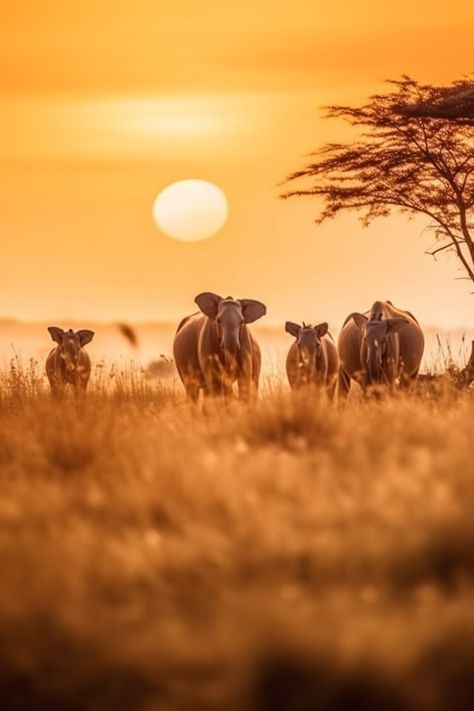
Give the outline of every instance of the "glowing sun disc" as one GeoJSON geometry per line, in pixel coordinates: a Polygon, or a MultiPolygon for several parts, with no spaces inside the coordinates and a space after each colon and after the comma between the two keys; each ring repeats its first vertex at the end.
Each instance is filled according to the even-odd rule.
{"type": "Polygon", "coordinates": [[[224,192],[216,185],[208,181],[197,179],[188,179],[175,182],[171,184],[158,194],[154,202],[152,210],[153,218],[159,229],[167,235],[177,240],[190,242],[206,239],[216,234],[226,222],[228,214],[228,204],[224,192]]]}

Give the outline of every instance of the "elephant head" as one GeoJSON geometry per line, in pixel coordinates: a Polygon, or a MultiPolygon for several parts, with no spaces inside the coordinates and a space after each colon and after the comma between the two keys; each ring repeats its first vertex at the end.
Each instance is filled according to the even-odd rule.
{"type": "Polygon", "coordinates": [[[258,301],[250,299],[234,299],[230,297],[223,298],[216,294],[209,292],[204,292],[195,297],[195,302],[205,315],[216,322],[219,339],[219,344],[226,362],[235,361],[241,346],[241,331],[244,326],[255,321],[263,316],[267,312],[264,304],[258,301]]]}
{"type": "Polygon", "coordinates": [[[397,317],[385,319],[369,319],[361,313],[353,313],[352,317],[358,328],[362,331],[361,348],[361,361],[365,369],[367,382],[369,384],[380,384],[391,380],[390,374],[387,367],[387,345],[391,336],[399,332],[409,323],[407,319],[401,317],[397,317]]]}
{"type": "Polygon", "coordinates": [[[324,322],[314,326],[307,325],[303,322],[302,326],[292,322],[286,322],[285,327],[286,331],[296,338],[296,343],[299,353],[299,363],[304,370],[308,378],[311,378],[316,364],[316,360],[322,347],[321,340],[328,332],[328,323],[324,322]]]}

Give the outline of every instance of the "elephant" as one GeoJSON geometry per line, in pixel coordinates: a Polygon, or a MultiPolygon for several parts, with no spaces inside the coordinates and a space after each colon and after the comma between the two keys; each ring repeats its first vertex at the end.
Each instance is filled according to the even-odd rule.
{"type": "Polygon", "coordinates": [[[201,311],[182,319],[175,335],[173,348],[175,364],[189,399],[197,403],[201,389],[206,397],[222,396],[227,399],[233,394],[233,384],[237,381],[239,398],[245,402],[257,397],[261,361],[260,349],[247,326],[266,314],[265,304],[252,299],[234,299],[229,296],[225,298],[210,292],[204,292],[196,295],[195,302],[201,311]]]}
{"type": "Polygon", "coordinates": [[[82,329],[76,332],[71,329],[67,331],[51,325],[48,329],[52,339],[57,345],[49,354],[46,361],[46,373],[50,384],[51,390],[54,395],[62,394],[66,385],[71,385],[76,394],[85,394],[91,372],[91,359],[83,347],[93,339],[94,332],[88,329],[82,329]]]}
{"type": "Polygon", "coordinates": [[[371,386],[386,385],[393,387],[397,380],[401,387],[405,387],[417,377],[424,350],[424,335],[419,323],[411,313],[397,308],[389,301],[376,301],[370,310],[364,314],[358,313],[351,313],[344,322],[338,341],[338,349],[340,362],[339,375],[339,394],[347,395],[350,389],[351,379],[359,383],[365,390],[371,386]]]}
{"type": "Polygon", "coordinates": [[[287,321],[285,325],[285,331],[294,336],[296,340],[291,345],[287,355],[286,364],[286,369],[288,380],[292,389],[297,389],[303,386],[313,385],[325,390],[331,400],[335,394],[338,376],[339,360],[337,349],[333,339],[328,330],[328,322],[321,323],[316,326],[306,325],[303,321],[303,325],[287,321]]]}

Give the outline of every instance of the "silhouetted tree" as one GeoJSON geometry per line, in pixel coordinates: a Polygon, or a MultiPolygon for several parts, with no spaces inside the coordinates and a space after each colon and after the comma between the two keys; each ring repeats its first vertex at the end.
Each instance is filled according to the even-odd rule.
{"type": "Polygon", "coordinates": [[[474,126],[474,80],[464,79],[453,82],[449,87],[423,87],[427,90],[423,97],[412,105],[400,107],[400,112],[406,116],[419,117],[428,117],[447,120],[474,126]]]}
{"type": "MultiPolygon", "coordinates": [[[[325,145],[314,154],[314,161],[304,169],[291,174],[288,181],[314,179],[311,185],[288,192],[281,197],[309,195],[321,198],[322,204],[316,223],[320,223],[345,210],[359,211],[364,227],[377,217],[387,216],[396,210],[412,214],[421,213],[428,217],[435,236],[442,244],[428,253],[434,255],[442,251],[454,251],[469,278],[474,281],[474,226],[472,213],[474,205],[474,128],[467,122],[451,118],[427,115],[426,107],[438,105],[435,100],[443,91],[428,85],[423,85],[406,76],[388,83],[392,89],[385,94],[375,95],[363,107],[337,106],[328,107],[328,117],[343,118],[359,130],[359,136],[352,144],[334,143],[325,145]]],[[[459,105],[457,90],[469,94],[466,82],[456,82],[444,95],[450,106],[459,105]]]]}

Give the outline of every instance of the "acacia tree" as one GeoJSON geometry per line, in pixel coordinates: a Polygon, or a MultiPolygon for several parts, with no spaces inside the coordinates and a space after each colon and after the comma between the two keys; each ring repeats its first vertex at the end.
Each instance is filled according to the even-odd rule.
{"type": "Polygon", "coordinates": [[[437,119],[445,119],[450,121],[474,126],[474,80],[465,79],[456,81],[452,85],[445,87],[429,87],[428,97],[425,96],[413,105],[405,106],[400,109],[401,113],[407,116],[429,117],[437,119]]]}
{"type": "Polygon", "coordinates": [[[425,215],[440,245],[428,252],[433,255],[443,251],[454,251],[467,277],[474,281],[474,127],[470,122],[434,114],[439,108],[440,95],[452,102],[454,93],[461,87],[459,82],[445,89],[421,84],[404,75],[401,79],[388,82],[390,89],[386,94],[375,95],[363,107],[333,106],[327,108],[328,117],[344,119],[359,130],[359,137],[350,144],[330,143],[316,151],[312,164],[288,176],[288,181],[304,181],[302,186],[286,193],[281,197],[314,196],[321,199],[321,210],[316,220],[318,224],[346,210],[360,212],[362,224],[366,226],[377,217],[388,216],[394,211],[425,215]],[[313,182],[306,188],[307,179],[313,182]]]}

